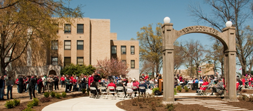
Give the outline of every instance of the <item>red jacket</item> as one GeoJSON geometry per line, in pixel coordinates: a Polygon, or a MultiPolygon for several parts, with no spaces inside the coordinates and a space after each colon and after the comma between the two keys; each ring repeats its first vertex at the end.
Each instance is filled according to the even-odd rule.
{"type": "Polygon", "coordinates": [[[65,78],[63,77],[61,77],[61,81],[65,81],[65,78]]]}
{"type": "Polygon", "coordinates": [[[74,78],[72,81],[73,84],[76,84],[77,82],[76,78],[75,80],[74,78]]]}
{"type": "Polygon", "coordinates": [[[18,77],[15,82],[15,84],[18,84],[18,80],[19,82],[18,77]]]}
{"type": "Polygon", "coordinates": [[[90,86],[90,84],[94,81],[94,77],[92,76],[88,78],[88,86],[90,86]]]}
{"type": "Polygon", "coordinates": [[[144,80],[145,79],[146,81],[149,77],[150,76],[145,76],[144,80]]]}
{"type": "Polygon", "coordinates": [[[116,90],[116,85],[112,82],[108,84],[107,89],[108,87],[109,86],[113,86],[116,90]]]}
{"type": "MultiPolygon", "coordinates": [[[[204,92],[207,88],[208,87],[203,87],[201,86],[200,89],[200,90],[204,90],[204,92]]],[[[209,84],[208,82],[204,82],[202,85],[206,85],[205,86],[209,84]]]]}

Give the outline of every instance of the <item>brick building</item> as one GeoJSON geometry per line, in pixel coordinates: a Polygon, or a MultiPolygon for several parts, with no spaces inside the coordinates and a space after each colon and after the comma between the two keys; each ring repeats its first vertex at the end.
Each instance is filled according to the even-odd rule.
{"type": "MultiPolygon", "coordinates": [[[[58,40],[52,41],[51,45],[51,49],[46,51],[46,59],[43,66],[37,66],[35,63],[31,66],[22,67],[18,66],[13,66],[13,70],[16,71],[16,74],[20,74],[24,72],[30,73],[34,73],[38,75],[45,74],[54,73],[58,75],[60,74],[60,69],[65,66],[71,63],[75,64],[84,65],[91,65],[95,66],[97,64],[97,60],[102,60],[106,58],[110,58],[114,57],[125,62],[130,70],[129,75],[134,78],[138,78],[139,72],[139,42],[136,40],[117,40],[117,34],[110,32],[110,19],[98,19],[82,18],[73,19],[70,23],[59,24],[59,30],[56,34],[59,36],[58,40]]],[[[39,61],[32,61],[35,59],[31,58],[32,63],[39,61]]],[[[29,55],[29,52],[26,53],[29,55]]]]}

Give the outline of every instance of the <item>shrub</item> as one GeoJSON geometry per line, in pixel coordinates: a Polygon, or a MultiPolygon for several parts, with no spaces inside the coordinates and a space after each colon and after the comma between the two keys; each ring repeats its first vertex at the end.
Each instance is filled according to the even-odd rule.
{"type": "Polygon", "coordinates": [[[66,92],[63,92],[62,95],[63,99],[64,98],[67,96],[66,92]]]}
{"type": "Polygon", "coordinates": [[[190,89],[186,86],[184,86],[185,92],[188,92],[189,90],[190,89]]]}
{"type": "Polygon", "coordinates": [[[178,94],[177,93],[177,91],[175,87],[174,89],[174,95],[178,94]]]}
{"type": "Polygon", "coordinates": [[[45,92],[44,95],[44,97],[48,98],[49,96],[49,92],[45,92]]]}
{"type": "Polygon", "coordinates": [[[177,86],[177,89],[180,93],[182,89],[182,87],[181,86],[177,86]]]}
{"type": "Polygon", "coordinates": [[[175,108],[173,104],[167,104],[166,107],[167,110],[168,108],[168,111],[174,111],[175,108]]]}
{"type": "MultiPolygon", "coordinates": [[[[33,101],[32,101],[28,103],[27,106],[28,108],[32,108],[34,105],[33,101]]],[[[28,111],[29,111],[29,110],[28,109],[28,111]]]]}
{"type": "Polygon", "coordinates": [[[153,88],[152,90],[152,94],[156,93],[155,92],[155,91],[159,91],[159,88],[153,88]]]}
{"type": "Polygon", "coordinates": [[[50,95],[52,96],[50,97],[55,97],[55,92],[52,91],[50,95]]]}
{"type": "Polygon", "coordinates": [[[55,97],[59,99],[61,98],[61,95],[58,93],[56,93],[55,97]]]}
{"type": "Polygon", "coordinates": [[[5,103],[5,107],[9,109],[14,107],[15,105],[14,106],[14,101],[8,101],[5,103]]]}
{"type": "Polygon", "coordinates": [[[39,104],[39,100],[36,98],[34,98],[33,101],[33,106],[38,106],[39,104]]]}
{"type": "Polygon", "coordinates": [[[40,99],[40,102],[45,103],[45,102],[49,102],[50,100],[50,98],[48,98],[44,97],[40,99]]]}
{"type": "Polygon", "coordinates": [[[23,110],[21,111],[36,111],[34,110],[30,107],[28,107],[23,110]]]}
{"type": "Polygon", "coordinates": [[[86,90],[84,87],[82,90],[83,95],[84,93],[85,95],[86,90]]]}
{"type": "Polygon", "coordinates": [[[20,100],[14,99],[13,102],[14,102],[14,106],[16,106],[20,105],[20,100]]]}

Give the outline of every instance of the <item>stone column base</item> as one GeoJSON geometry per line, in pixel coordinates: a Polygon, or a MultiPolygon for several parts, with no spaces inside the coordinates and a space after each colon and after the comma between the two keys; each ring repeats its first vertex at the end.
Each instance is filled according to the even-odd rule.
{"type": "Polygon", "coordinates": [[[169,104],[178,104],[178,102],[174,101],[162,101],[162,104],[166,105],[169,104]]]}

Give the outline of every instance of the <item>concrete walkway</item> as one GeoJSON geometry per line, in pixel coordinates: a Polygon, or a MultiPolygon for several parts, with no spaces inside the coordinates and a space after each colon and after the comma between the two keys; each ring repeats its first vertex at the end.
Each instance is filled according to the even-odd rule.
{"type": "Polygon", "coordinates": [[[42,111],[85,111],[83,110],[88,111],[124,111],[124,110],[117,107],[116,104],[118,102],[123,100],[115,99],[117,100],[113,100],[109,97],[108,99],[101,99],[103,98],[97,99],[86,97],[79,97],[81,98],[77,98],[65,100],[51,104],[43,108],[42,111]]]}

